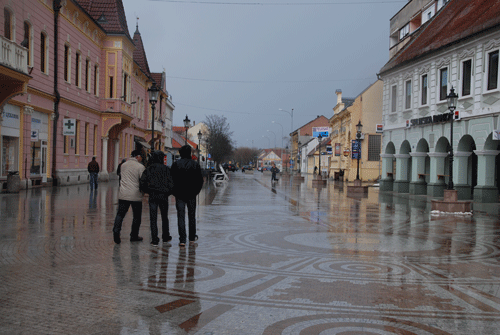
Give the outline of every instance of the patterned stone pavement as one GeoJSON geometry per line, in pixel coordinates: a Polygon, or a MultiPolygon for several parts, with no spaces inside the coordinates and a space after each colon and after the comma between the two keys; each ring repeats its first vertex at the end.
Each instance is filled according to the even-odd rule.
{"type": "Polygon", "coordinates": [[[500,327],[500,223],[497,205],[475,209],[474,215],[437,215],[430,213],[429,199],[425,197],[397,197],[370,189],[367,197],[350,197],[345,186],[331,182],[324,188],[312,188],[310,176],[302,183],[284,177],[272,188],[269,176],[261,173],[249,174],[235,172],[226,187],[205,186],[200,195],[198,211],[199,242],[194,246],[179,248],[174,204],[170,203],[169,215],[174,244],[154,247],[149,244],[149,209],[144,201],[141,232],[145,242],[128,242],[131,222],[131,212],[125,217],[121,245],[113,244],[111,229],[117,206],[117,182],[101,183],[97,194],[91,194],[87,185],[32,190],[0,195],[0,334],[362,334],[498,334],[500,327]]]}

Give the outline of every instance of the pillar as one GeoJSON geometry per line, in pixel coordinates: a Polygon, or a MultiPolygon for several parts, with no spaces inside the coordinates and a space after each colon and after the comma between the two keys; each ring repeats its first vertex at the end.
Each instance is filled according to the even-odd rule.
{"type": "Polygon", "coordinates": [[[395,154],[394,156],[396,159],[396,174],[393,186],[393,191],[400,193],[409,193],[409,186],[410,182],[408,179],[408,175],[409,161],[411,156],[408,154],[395,154]]]}
{"type": "Polygon", "coordinates": [[[410,194],[419,195],[427,195],[427,181],[429,176],[426,176],[425,161],[427,156],[427,152],[415,152],[410,154],[412,161],[412,170],[409,191],[410,194]]]}
{"type": "Polygon", "coordinates": [[[383,191],[392,191],[393,189],[393,179],[394,181],[393,175],[394,171],[393,170],[393,161],[394,155],[392,154],[381,154],[380,156],[382,159],[382,173],[380,183],[380,190],[383,191]]]}
{"type": "Polygon", "coordinates": [[[109,179],[109,175],[107,170],[108,152],[108,139],[110,139],[106,136],[107,137],[102,137],[102,160],[101,171],[99,177],[100,181],[108,181],[109,179]]]}
{"type": "Polygon", "coordinates": [[[427,153],[430,158],[430,163],[429,182],[427,185],[427,195],[435,197],[443,197],[446,186],[444,177],[438,177],[438,175],[447,175],[444,170],[445,166],[445,160],[448,156],[448,153],[438,152],[431,153],[427,153]]]}
{"type": "Polygon", "coordinates": [[[472,152],[456,152],[454,155],[454,167],[453,165],[454,173],[454,188],[457,192],[458,200],[472,200],[472,185],[470,185],[468,180],[469,174],[469,158],[472,154],[472,152]]]}
{"type": "Polygon", "coordinates": [[[494,150],[475,150],[474,152],[478,157],[477,177],[478,175],[477,185],[474,189],[474,194],[473,199],[475,202],[486,203],[497,203],[499,199],[499,194],[496,182],[496,173],[495,160],[500,151],[494,150]]]}
{"type": "Polygon", "coordinates": [[[114,152],[114,166],[113,171],[116,172],[119,164],[119,147],[120,143],[119,139],[115,139],[114,142],[114,147],[115,145],[114,152]]]}

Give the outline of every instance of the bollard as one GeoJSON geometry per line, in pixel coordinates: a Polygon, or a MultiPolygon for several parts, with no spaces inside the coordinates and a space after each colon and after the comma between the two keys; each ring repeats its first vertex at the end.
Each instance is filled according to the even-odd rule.
{"type": "Polygon", "coordinates": [[[20,189],[20,177],[18,171],[10,171],[8,172],[7,181],[7,193],[19,193],[20,189]]]}

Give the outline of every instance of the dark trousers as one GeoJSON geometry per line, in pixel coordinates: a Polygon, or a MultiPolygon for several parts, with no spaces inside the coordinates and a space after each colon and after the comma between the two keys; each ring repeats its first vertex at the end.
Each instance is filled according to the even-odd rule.
{"type": "Polygon", "coordinates": [[[151,235],[152,241],[158,241],[158,228],[157,224],[158,210],[159,207],[161,215],[162,223],[162,238],[164,241],[168,241],[170,237],[169,231],[168,210],[168,197],[163,197],[166,199],[160,198],[155,198],[150,195],[149,202],[150,217],[150,221],[151,235]]]}
{"type": "Polygon", "coordinates": [[[180,243],[186,243],[186,237],[185,214],[185,209],[187,205],[188,212],[189,234],[189,240],[194,242],[196,234],[196,197],[185,201],[180,199],[176,197],[176,205],[178,224],[179,239],[180,243]]]}
{"type": "Polygon", "coordinates": [[[133,238],[138,237],[140,225],[141,225],[142,205],[142,201],[133,201],[121,200],[119,199],[117,216],[116,214],[113,230],[113,233],[120,234],[121,229],[123,220],[130,206],[132,206],[133,218],[131,232],[130,236],[133,238]]]}
{"type": "Polygon", "coordinates": [[[98,172],[91,172],[90,175],[90,185],[91,189],[97,189],[98,185],[98,172]]]}

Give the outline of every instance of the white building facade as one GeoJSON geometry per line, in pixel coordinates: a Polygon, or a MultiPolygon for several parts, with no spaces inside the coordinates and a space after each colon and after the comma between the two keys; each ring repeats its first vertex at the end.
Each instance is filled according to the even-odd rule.
{"type": "Polygon", "coordinates": [[[500,109],[499,61],[500,37],[499,13],[491,13],[490,18],[474,16],[483,11],[486,1],[453,0],[447,3],[414,38],[381,69],[380,77],[384,81],[383,112],[384,133],[383,137],[381,190],[441,197],[450,180],[449,169],[450,144],[454,155],[452,166],[454,188],[458,191],[459,199],[472,199],[476,202],[498,202],[499,189],[497,178],[500,173],[499,152],[500,146],[496,134],[500,127],[499,121],[500,109]],[[448,109],[447,97],[452,87],[458,95],[457,111],[453,124],[453,140],[451,144],[451,115],[448,109]]]}

